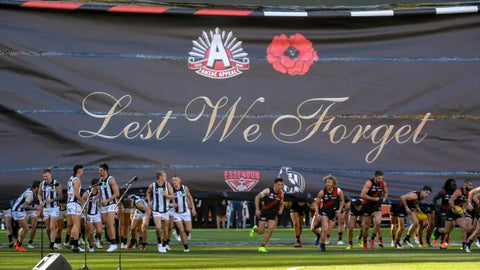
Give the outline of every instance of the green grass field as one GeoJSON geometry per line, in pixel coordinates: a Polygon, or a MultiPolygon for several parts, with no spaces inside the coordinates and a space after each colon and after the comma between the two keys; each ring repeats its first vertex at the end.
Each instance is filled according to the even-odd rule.
{"type": "MultiPolygon", "coordinates": [[[[321,252],[312,245],[313,235],[309,230],[304,230],[302,240],[305,245],[301,248],[292,247],[294,238],[292,229],[278,229],[267,246],[269,253],[258,253],[257,248],[263,236],[256,236],[251,239],[248,235],[249,230],[241,229],[222,230],[206,229],[198,229],[193,231],[190,243],[190,253],[184,253],[181,244],[174,240],[170,243],[172,250],[165,254],[158,253],[155,245],[148,246],[146,252],[142,252],[138,249],[131,251],[122,251],[122,269],[277,269],[425,269],[477,269],[480,259],[480,249],[472,246],[472,254],[467,254],[460,249],[458,228],[455,230],[452,239],[453,244],[446,251],[438,248],[420,248],[397,250],[389,245],[389,232],[384,230],[386,247],[365,251],[356,245],[353,250],[345,250],[345,246],[327,245],[327,252],[321,252]]],[[[3,245],[0,249],[0,269],[32,269],[41,258],[39,247],[23,252],[18,252],[3,245]]],[[[119,265],[118,253],[107,253],[103,250],[97,250],[93,253],[87,253],[87,264],[90,269],[117,269],[119,265]]],[[[81,269],[84,264],[84,253],[73,253],[69,250],[64,249],[59,251],[68,261],[73,269],[81,269]]],[[[149,242],[155,242],[154,230],[150,231],[149,242]]],[[[0,238],[4,243],[6,238],[5,231],[0,231],[0,238]]],[[[40,229],[34,243],[38,245],[40,241],[40,229]]],[[[336,232],[331,238],[336,244],[336,232]]],[[[49,253],[45,248],[44,256],[49,253]]]]}

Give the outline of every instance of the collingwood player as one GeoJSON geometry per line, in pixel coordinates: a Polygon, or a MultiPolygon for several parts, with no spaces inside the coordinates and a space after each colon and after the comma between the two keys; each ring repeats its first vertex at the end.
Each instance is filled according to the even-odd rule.
{"type": "Polygon", "coordinates": [[[107,252],[112,252],[118,249],[116,238],[116,234],[114,225],[115,217],[116,209],[117,211],[116,199],[119,195],[119,188],[117,183],[114,177],[109,174],[109,168],[107,164],[99,164],[100,184],[101,197],[100,202],[100,211],[102,220],[105,224],[105,228],[110,242],[110,246],[107,250],[107,252]]]}
{"type": "Polygon", "coordinates": [[[169,205],[169,201],[174,198],[172,187],[170,183],[166,182],[167,178],[166,172],[162,170],[156,172],[156,181],[149,185],[146,193],[146,197],[149,207],[153,210],[152,214],[156,229],[157,239],[157,243],[158,252],[163,253],[167,252],[167,242],[169,231],[169,222],[170,216],[169,205]]]}
{"type": "Polygon", "coordinates": [[[174,210],[174,220],[175,224],[179,230],[179,234],[184,248],[184,252],[189,252],[189,248],[187,242],[187,238],[190,239],[190,234],[192,230],[192,226],[191,217],[196,215],[193,199],[187,186],[181,184],[181,178],[177,175],[173,175],[172,180],[174,198],[172,206],[174,210]]]}
{"type": "Polygon", "coordinates": [[[130,244],[126,248],[127,251],[135,247],[137,241],[136,238],[137,231],[141,232],[142,241],[140,250],[145,252],[146,248],[148,235],[148,225],[150,218],[151,214],[151,210],[148,206],[148,203],[144,199],[134,193],[123,199],[123,203],[124,209],[128,209],[133,208],[135,211],[134,217],[133,217],[130,230],[131,236],[130,244]]]}
{"type": "Polygon", "coordinates": [[[97,248],[102,248],[100,240],[102,233],[102,224],[101,217],[99,209],[100,193],[100,182],[98,178],[91,179],[91,189],[84,192],[82,197],[85,202],[87,202],[85,210],[86,214],[87,222],[87,231],[89,246],[89,252],[94,252],[94,246],[97,248]],[[94,238],[93,233],[95,228],[96,233],[94,238]]]}
{"type": "MultiPolygon", "coordinates": [[[[58,242],[59,235],[57,235],[58,228],[57,227],[58,221],[60,218],[60,207],[59,203],[63,198],[62,186],[57,180],[52,178],[51,170],[47,168],[42,172],[43,180],[41,183],[37,194],[39,202],[40,207],[43,208],[43,215],[47,232],[47,236],[49,236],[50,242],[49,248],[52,251],[56,242],[58,242]]],[[[55,247],[59,248],[58,245],[55,247]]]]}
{"type": "Polygon", "coordinates": [[[32,187],[27,188],[16,200],[12,208],[12,216],[15,221],[17,221],[20,227],[18,234],[18,239],[14,246],[16,249],[16,251],[26,251],[22,244],[23,241],[28,231],[28,223],[26,217],[26,210],[32,210],[35,208],[31,204],[34,198],[34,194],[37,193],[40,183],[40,181],[35,181],[32,185],[32,187]]]}
{"type": "Polygon", "coordinates": [[[73,174],[68,181],[67,190],[68,195],[67,202],[67,213],[66,217],[67,221],[67,227],[71,227],[71,235],[70,244],[72,252],[79,252],[84,250],[79,247],[79,238],[81,226],[81,220],[82,208],[83,200],[80,194],[81,188],[81,180],[80,178],[83,174],[83,165],[75,165],[73,169],[73,174]]]}

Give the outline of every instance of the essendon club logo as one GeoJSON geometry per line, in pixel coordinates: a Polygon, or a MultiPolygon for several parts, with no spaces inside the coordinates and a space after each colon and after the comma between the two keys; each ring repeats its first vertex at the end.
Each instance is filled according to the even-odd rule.
{"type": "Polygon", "coordinates": [[[245,192],[249,191],[259,182],[260,178],[260,171],[243,171],[229,170],[224,172],[225,181],[230,187],[233,191],[238,192],[245,192]]]}
{"type": "Polygon", "coordinates": [[[222,31],[217,27],[214,32],[209,30],[209,33],[202,31],[202,35],[197,40],[193,40],[193,47],[191,52],[189,52],[190,57],[188,57],[188,68],[196,70],[197,74],[214,79],[227,79],[241,74],[243,70],[247,70],[249,67],[249,60],[246,53],[241,46],[242,42],[237,40],[231,31],[229,32],[222,31]]]}

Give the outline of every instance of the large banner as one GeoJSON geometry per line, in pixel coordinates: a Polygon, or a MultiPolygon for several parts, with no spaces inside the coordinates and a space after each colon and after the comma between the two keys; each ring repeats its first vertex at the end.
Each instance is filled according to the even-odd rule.
{"type": "Polygon", "coordinates": [[[2,151],[0,163],[0,199],[12,199],[35,180],[41,180],[43,168],[52,167],[54,177],[65,185],[73,166],[80,163],[85,166],[84,185],[98,175],[98,164],[107,163],[113,176],[122,185],[135,175],[140,178],[134,187],[145,187],[154,180],[155,170],[164,169],[168,175],[178,174],[194,193],[211,192],[257,192],[273,183],[275,176],[285,178],[285,192],[316,194],[324,185],[322,178],[329,173],[335,175],[341,187],[351,196],[358,195],[366,179],[371,178],[375,170],[383,170],[392,197],[430,184],[436,192],[447,178],[463,179],[471,177],[478,186],[480,142],[480,70],[479,47],[480,19],[478,15],[401,16],[382,18],[264,18],[213,16],[118,14],[1,8],[0,13],[0,130],[2,151]]]}

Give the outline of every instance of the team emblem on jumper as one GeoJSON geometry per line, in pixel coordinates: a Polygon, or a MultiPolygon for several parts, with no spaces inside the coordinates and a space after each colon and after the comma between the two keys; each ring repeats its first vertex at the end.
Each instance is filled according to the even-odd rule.
{"type": "Polygon", "coordinates": [[[226,182],[234,192],[245,192],[249,191],[259,182],[260,178],[260,171],[238,171],[234,170],[232,171],[225,171],[224,174],[225,180],[226,182]]]}
{"type": "Polygon", "coordinates": [[[291,193],[304,192],[305,188],[305,180],[303,176],[299,173],[295,171],[294,171],[289,167],[282,167],[279,172],[278,177],[284,179],[283,191],[286,193],[291,193]]]}
{"type": "Polygon", "coordinates": [[[242,49],[242,41],[238,41],[236,37],[234,37],[232,32],[221,31],[218,27],[214,32],[210,30],[209,33],[202,31],[202,35],[196,40],[192,40],[193,44],[192,51],[189,52],[188,63],[188,68],[196,70],[197,74],[214,79],[225,79],[237,76],[249,68],[249,60],[247,57],[248,54],[242,49]]]}

